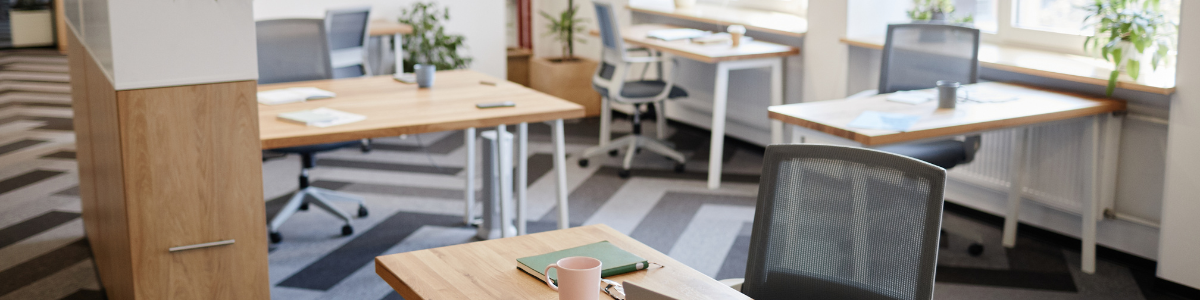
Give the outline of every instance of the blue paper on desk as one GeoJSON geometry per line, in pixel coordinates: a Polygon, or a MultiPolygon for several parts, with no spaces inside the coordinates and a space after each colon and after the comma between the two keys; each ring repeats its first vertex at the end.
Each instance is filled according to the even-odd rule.
{"type": "Polygon", "coordinates": [[[891,130],[896,131],[906,131],[919,120],[922,116],[893,113],[889,113],[874,111],[864,111],[858,117],[848,124],[848,126],[857,128],[868,129],[891,130]]]}

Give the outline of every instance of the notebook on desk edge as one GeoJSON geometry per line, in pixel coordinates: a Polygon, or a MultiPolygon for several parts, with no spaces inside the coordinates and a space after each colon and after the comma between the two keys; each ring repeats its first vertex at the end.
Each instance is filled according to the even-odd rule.
{"type": "MultiPolygon", "coordinates": [[[[620,248],[607,241],[599,242],[538,255],[517,259],[517,268],[540,280],[544,280],[545,276],[544,271],[547,266],[565,257],[582,256],[595,258],[601,261],[602,268],[601,277],[607,277],[644,269],[649,265],[647,260],[620,248]]],[[[555,275],[550,278],[556,282],[555,275]]]]}

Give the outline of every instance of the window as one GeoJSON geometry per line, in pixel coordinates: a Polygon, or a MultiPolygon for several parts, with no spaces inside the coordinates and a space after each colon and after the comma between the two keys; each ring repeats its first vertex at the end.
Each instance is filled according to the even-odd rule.
{"type": "MultiPolygon", "coordinates": [[[[1091,55],[1084,52],[1082,46],[1086,37],[1092,35],[1093,29],[1083,27],[1087,13],[1080,7],[1092,3],[1096,0],[955,0],[956,11],[950,18],[973,17],[975,26],[984,33],[983,41],[991,43],[1013,45],[1079,55],[1091,55]]],[[[1180,0],[1160,0],[1160,5],[1167,17],[1178,23],[1180,0]]]]}
{"type": "Polygon", "coordinates": [[[699,0],[698,2],[723,6],[748,8],[788,13],[802,16],[806,15],[808,0],[699,0]]]}

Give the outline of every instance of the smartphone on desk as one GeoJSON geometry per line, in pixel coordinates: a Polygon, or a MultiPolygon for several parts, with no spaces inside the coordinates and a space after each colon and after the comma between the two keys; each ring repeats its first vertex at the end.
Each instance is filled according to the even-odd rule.
{"type": "Polygon", "coordinates": [[[515,103],[511,101],[506,101],[504,102],[484,103],[480,103],[476,104],[476,107],[482,109],[492,108],[509,107],[514,107],[515,103]]]}

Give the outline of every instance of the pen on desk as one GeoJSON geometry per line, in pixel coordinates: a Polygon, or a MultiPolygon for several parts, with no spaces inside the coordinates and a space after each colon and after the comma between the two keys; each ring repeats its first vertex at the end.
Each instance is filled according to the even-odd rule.
{"type": "Polygon", "coordinates": [[[484,85],[495,86],[496,86],[496,84],[495,82],[487,81],[480,81],[480,84],[484,85]]]}

